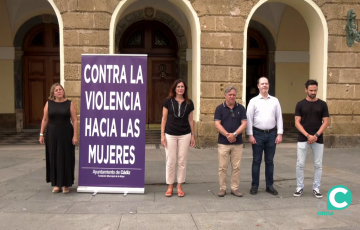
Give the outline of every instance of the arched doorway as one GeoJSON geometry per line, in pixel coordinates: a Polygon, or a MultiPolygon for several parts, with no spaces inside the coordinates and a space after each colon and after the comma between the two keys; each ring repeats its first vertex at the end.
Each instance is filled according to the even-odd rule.
{"type": "MultiPolygon", "coordinates": [[[[267,62],[267,47],[265,42],[262,36],[257,32],[249,27],[248,33],[247,46],[247,61],[246,84],[246,106],[247,106],[251,98],[255,96],[259,93],[257,86],[257,80],[262,76],[266,76],[267,62]]],[[[271,95],[274,88],[272,85],[269,92],[271,95]]]]}
{"type": "MultiPolygon", "coordinates": [[[[289,93],[294,94],[294,90],[300,90],[303,97],[303,86],[305,78],[300,80],[294,74],[302,74],[307,72],[307,79],[314,79],[318,81],[319,87],[317,96],[322,100],[326,100],[327,80],[328,42],[328,29],[326,20],[322,11],[314,1],[310,0],[304,0],[300,1],[294,0],[260,0],[251,10],[246,21],[244,31],[244,44],[246,44],[248,37],[247,35],[251,20],[259,22],[269,30],[273,36],[276,44],[276,48],[274,57],[276,66],[276,75],[277,83],[281,83],[276,85],[276,97],[280,98],[281,102],[281,97],[287,100],[294,100],[290,103],[281,103],[287,105],[281,108],[286,107],[289,111],[293,112],[295,101],[300,99],[288,96],[289,93]],[[286,63],[289,67],[292,62],[295,66],[299,63],[307,63],[307,68],[298,68],[300,71],[293,69],[291,74],[283,74],[284,78],[289,82],[282,81],[277,78],[284,72],[279,67],[279,63],[286,63]],[[281,38],[281,30],[284,31],[282,40],[281,38]],[[291,79],[286,77],[291,75],[291,79]],[[285,88],[288,92],[284,92],[285,88]],[[300,82],[292,81],[295,80],[300,82]]],[[[246,77],[247,68],[243,68],[243,73],[246,77]]],[[[243,84],[243,92],[246,92],[246,84],[243,84]]],[[[246,55],[244,55],[244,64],[246,61],[246,55]]],[[[244,49],[244,54],[248,51],[244,49]]]]}
{"type": "Polygon", "coordinates": [[[125,30],[121,37],[119,47],[119,52],[126,54],[148,54],[147,91],[147,124],[160,124],[162,116],[162,105],[163,101],[168,95],[171,84],[179,77],[177,51],[178,53],[178,45],[175,37],[172,31],[164,24],[158,21],[152,20],[143,20],[134,23],[125,30]]]}
{"type": "Polygon", "coordinates": [[[52,84],[60,81],[60,68],[59,45],[59,29],[58,25],[52,24],[43,24],[36,26],[28,32],[23,44],[24,56],[23,85],[25,126],[26,129],[32,129],[40,127],[43,114],[43,108],[47,100],[52,84]]]}

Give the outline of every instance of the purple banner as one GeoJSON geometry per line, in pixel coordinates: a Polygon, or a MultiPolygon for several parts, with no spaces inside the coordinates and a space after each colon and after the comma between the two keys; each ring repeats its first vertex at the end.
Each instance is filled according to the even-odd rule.
{"type": "Polygon", "coordinates": [[[78,191],[82,192],[101,191],[101,189],[82,189],[86,187],[112,187],[107,192],[115,191],[114,188],[126,188],[123,192],[132,191],[127,188],[144,188],[145,178],[145,143],[146,109],[147,69],[147,56],[143,55],[82,55],[81,78],[81,101],[80,124],[80,145],[79,168],[79,186],[78,191]]]}

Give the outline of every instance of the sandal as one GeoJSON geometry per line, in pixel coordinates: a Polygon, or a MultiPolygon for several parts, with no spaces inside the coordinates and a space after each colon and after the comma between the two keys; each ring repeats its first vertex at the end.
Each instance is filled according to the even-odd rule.
{"type": "Polygon", "coordinates": [[[60,187],[54,187],[52,191],[52,193],[59,193],[61,191],[60,187]]]}
{"type": "Polygon", "coordinates": [[[166,197],[171,197],[173,192],[173,185],[169,185],[167,190],[165,194],[166,197]]]}
{"type": "Polygon", "coordinates": [[[63,187],[63,194],[66,194],[70,192],[70,189],[67,187],[63,187]]]}
{"type": "Polygon", "coordinates": [[[183,191],[181,186],[178,186],[177,189],[178,193],[178,197],[184,197],[185,195],[184,191],[183,191]]]}

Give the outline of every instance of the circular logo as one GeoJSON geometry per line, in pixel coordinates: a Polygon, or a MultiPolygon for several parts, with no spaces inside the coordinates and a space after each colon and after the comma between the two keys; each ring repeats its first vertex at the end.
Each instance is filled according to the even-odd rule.
{"type": "Polygon", "coordinates": [[[351,204],[352,200],[352,194],[350,190],[346,187],[341,185],[337,185],[330,189],[327,196],[327,209],[330,210],[341,210],[346,208],[351,204]]]}

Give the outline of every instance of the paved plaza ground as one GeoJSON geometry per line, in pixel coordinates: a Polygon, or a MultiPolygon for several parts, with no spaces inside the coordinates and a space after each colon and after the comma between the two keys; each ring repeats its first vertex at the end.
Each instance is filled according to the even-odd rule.
{"type": "Polygon", "coordinates": [[[308,155],[305,176],[305,190],[303,196],[299,198],[292,195],[296,187],[295,175],[296,153],[295,144],[279,144],[275,157],[275,187],[279,193],[278,197],[265,192],[264,164],[261,169],[261,182],[258,195],[250,195],[252,154],[249,144],[244,150],[241,167],[241,179],[240,190],[245,195],[240,198],[230,195],[229,186],[227,195],[223,198],[218,198],[218,161],[216,149],[191,149],[188,157],[187,178],[183,188],[186,194],[182,199],[176,196],[167,199],[164,195],[167,187],[165,183],[165,149],[149,145],[146,151],[146,191],[145,195],[101,194],[76,193],[76,183],[69,194],[52,194],[50,185],[45,182],[45,157],[44,146],[34,145],[0,145],[0,229],[39,229],[43,230],[54,229],[107,229],[218,229],[346,229],[360,229],[360,149],[325,149],[323,164],[323,173],[321,190],[324,195],[323,199],[317,199],[312,195],[313,167],[311,151],[308,155]],[[352,204],[345,210],[348,215],[341,215],[335,211],[333,216],[319,216],[319,202],[327,203],[326,193],[335,185],[343,185],[349,188],[353,195],[352,204]]]}

